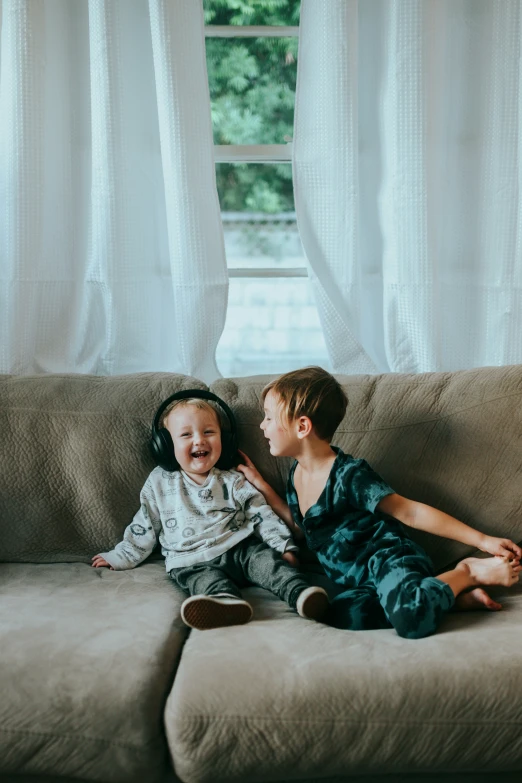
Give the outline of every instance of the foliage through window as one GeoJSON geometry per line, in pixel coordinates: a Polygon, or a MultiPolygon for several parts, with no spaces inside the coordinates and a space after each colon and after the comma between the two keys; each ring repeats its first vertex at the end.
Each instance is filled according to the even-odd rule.
{"type": "Polygon", "coordinates": [[[203,0],[206,26],[206,49],[214,142],[216,146],[216,179],[222,214],[227,261],[231,276],[226,325],[217,350],[218,367],[225,376],[279,373],[312,363],[329,367],[326,348],[309,280],[295,216],[290,146],[293,134],[298,48],[297,28],[299,24],[300,0],[203,0]]]}
{"type": "MultiPolygon", "coordinates": [[[[283,37],[221,38],[207,37],[206,45],[212,117],[215,145],[233,144],[237,145],[283,144],[292,138],[297,70],[298,37],[283,37]]],[[[228,166],[222,164],[217,173],[217,184],[223,209],[233,211],[243,210],[281,212],[293,208],[291,173],[289,165],[275,164],[255,173],[236,165],[228,166]]],[[[300,0],[204,0],[205,24],[221,26],[232,25],[295,26],[299,24],[300,0]]]]}

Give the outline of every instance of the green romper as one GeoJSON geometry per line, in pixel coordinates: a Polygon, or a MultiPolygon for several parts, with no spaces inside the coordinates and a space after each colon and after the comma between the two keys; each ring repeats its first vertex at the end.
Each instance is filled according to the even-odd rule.
{"type": "Polygon", "coordinates": [[[442,617],[454,604],[454,595],[449,585],[435,578],[433,564],[423,549],[410,538],[401,522],[375,510],[380,501],[395,491],[363,460],[355,458],[332,446],[337,455],[325,487],[318,500],[302,517],[293,480],[297,461],[291,468],[287,486],[287,500],[294,521],[304,533],[308,547],[315,552],[327,575],[344,590],[332,600],[328,622],[335,627],[352,630],[362,630],[394,627],[399,635],[408,638],[422,638],[435,632],[442,617]]]}

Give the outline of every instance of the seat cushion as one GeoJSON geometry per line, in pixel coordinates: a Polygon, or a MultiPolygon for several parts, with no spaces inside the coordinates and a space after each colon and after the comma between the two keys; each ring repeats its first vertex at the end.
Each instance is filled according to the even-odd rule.
{"type": "Polygon", "coordinates": [[[183,651],[172,692],[167,700],[165,720],[168,740],[176,772],[185,783],[248,781],[314,780],[354,775],[496,772],[522,771],[522,712],[519,695],[522,691],[522,588],[495,593],[505,606],[501,612],[448,613],[437,635],[422,640],[404,640],[392,630],[354,632],[337,630],[299,617],[279,599],[256,587],[243,591],[254,607],[254,619],[246,626],[191,633],[183,651]]]}
{"type": "Polygon", "coordinates": [[[179,606],[184,596],[166,575],[163,563],[148,563],[130,571],[118,572],[77,564],[0,564],[0,780],[9,773],[69,776],[90,781],[160,781],[167,767],[168,757],[163,728],[163,710],[187,630],[179,618],[179,606]]]}

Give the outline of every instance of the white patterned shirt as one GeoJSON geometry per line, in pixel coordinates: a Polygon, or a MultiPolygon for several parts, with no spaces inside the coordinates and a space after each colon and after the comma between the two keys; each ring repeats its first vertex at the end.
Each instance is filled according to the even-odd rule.
{"type": "Polygon", "coordinates": [[[140,494],[141,507],[124,533],[123,539],[113,550],[100,554],[116,571],[134,568],[151,554],[158,541],[166,561],[167,573],[172,569],[209,561],[221,555],[249,536],[254,534],[272,548],[282,553],[298,549],[287,526],[271,509],[260,492],[253,487],[240,471],[212,468],[204,484],[198,484],[182,471],[169,472],[157,466],[149,476],[140,494]]]}

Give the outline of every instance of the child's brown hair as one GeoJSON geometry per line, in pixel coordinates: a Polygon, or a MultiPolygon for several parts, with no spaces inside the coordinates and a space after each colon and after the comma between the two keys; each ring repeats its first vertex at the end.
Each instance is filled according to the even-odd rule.
{"type": "Polygon", "coordinates": [[[322,439],[330,442],[345,413],[348,402],[347,396],[338,382],[332,375],[322,368],[317,366],[312,366],[287,373],[266,385],[262,392],[263,401],[270,390],[279,396],[279,411],[283,420],[291,421],[302,416],[308,417],[311,421],[317,436],[322,439]]]}

